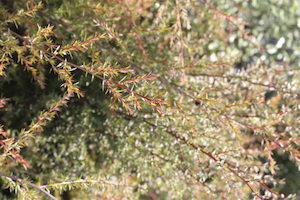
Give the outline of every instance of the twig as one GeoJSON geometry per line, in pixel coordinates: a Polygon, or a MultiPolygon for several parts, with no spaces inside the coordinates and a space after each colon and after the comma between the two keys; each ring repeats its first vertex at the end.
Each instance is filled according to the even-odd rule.
{"type": "Polygon", "coordinates": [[[11,179],[14,181],[18,182],[22,184],[26,184],[29,185],[34,188],[38,190],[47,196],[52,200],[57,200],[57,198],[56,198],[40,186],[36,185],[32,183],[17,177],[16,176],[4,174],[0,172],[0,176],[11,179]]]}
{"type": "Polygon", "coordinates": [[[108,181],[104,180],[78,180],[74,181],[67,181],[59,183],[50,184],[48,185],[43,185],[39,187],[43,188],[52,187],[63,185],[67,185],[79,183],[103,183],[112,185],[117,186],[125,186],[125,184],[117,182],[108,181]]]}
{"type": "MultiPolygon", "coordinates": [[[[152,99],[140,94],[133,91],[126,86],[121,84],[121,83],[108,79],[106,79],[102,77],[98,74],[96,74],[90,71],[85,69],[85,67],[77,65],[71,62],[70,62],[63,58],[42,48],[38,46],[34,46],[38,49],[43,52],[43,53],[56,59],[63,63],[67,64],[75,68],[85,72],[90,75],[96,77],[104,82],[106,82],[114,85],[124,90],[130,94],[135,96],[143,100],[144,101],[149,103],[153,107],[157,109],[157,106],[153,106],[154,104],[156,105],[157,104],[161,105],[162,104],[167,104],[169,103],[162,101],[164,100],[156,99],[152,99]]],[[[10,29],[9,28],[10,33],[21,40],[26,42],[30,43],[30,41],[22,36],[18,34],[10,29]]]]}

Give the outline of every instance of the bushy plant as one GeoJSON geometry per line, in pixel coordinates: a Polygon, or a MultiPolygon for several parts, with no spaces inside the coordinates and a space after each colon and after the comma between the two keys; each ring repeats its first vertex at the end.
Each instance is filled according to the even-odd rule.
{"type": "Polygon", "coordinates": [[[284,153],[289,157],[289,162],[299,167],[299,71],[297,42],[293,43],[300,33],[281,35],[279,30],[293,30],[300,25],[295,16],[291,16],[290,26],[285,24],[281,9],[300,10],[300,5],[294,0],[290,9],[283,1],[280,5],[273,5],[273,1],[265,2],[187,0],[162,1],[146,0],[74,0],[70,1],[54,0],[5,0],[0,3],[1,23],[0,50],[1,126],[0,184],[16,192],[16,196],[4,189],[0,198],[35,199],[237,199],[271,199],[296,198],[295,194],[280,194],[284,183],[281,176],[283,162],[277,165],[278,157],[284,153]],[[252,8],[265,9],[272,4],[274,19],[280,18],[282,26],[274,26],[276,36],[267,26],[267,18],[258,16],[262,11],[252,12],[252,8]]]}

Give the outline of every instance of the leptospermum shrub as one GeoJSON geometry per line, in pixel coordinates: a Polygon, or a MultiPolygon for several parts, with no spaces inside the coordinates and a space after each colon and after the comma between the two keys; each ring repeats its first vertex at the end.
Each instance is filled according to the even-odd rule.
{"type": "MultiPolygon", "coordinates": [[[[1,23],[0,87],[1,139],[0,171],[2,190],[0,197],[4,199],[243,199],[271,199],[298,198],[294,195],[287,196],[279,192],[285,181],[277,178],[279,169],[273,154],[288,154],[291,163],[299,167],[299,67],[294,60],[285,59],[281,61],[269,59],[268,54],[273,49],[249,30],[252,22],[247,22],[247,5],[231,2],[200,0],[168,0],[164,1],[142,0],[64,1],[60,0],[5,0],[0,3],[1,23]],[[245,59],[245,52],[251,52],[253,59],[247,63],[245,59]]],[[[285,42],[285,38],[278,40],[274,48],[280,49],[285,42]]]]}

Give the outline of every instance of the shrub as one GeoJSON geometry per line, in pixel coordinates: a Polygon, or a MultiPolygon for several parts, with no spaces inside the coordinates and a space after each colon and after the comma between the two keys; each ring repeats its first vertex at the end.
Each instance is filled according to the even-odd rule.
{"type": "MultiPolygon", "coordinates": [[[[237,1],[219,1],[215,3],[204,0],[175,1],[131,0],[94,1],[30,0],[2,1],[1,6],[1,58],[0,73],[2,77],[0,82],[1,92],[1,167],[2,185],[16,191],[17,195],[10,194],[11,198],[39,199],[43,198],[58,199],[248,199],[279,199],[285,196],[279,193],[283,183],[278,177],[279,168],[273,156],[285,152],[299,167],[299,69],[297,65],[296,52],[291,55],[287,52],[297,46],[290,45],[295,37],[276,36],[273,43],[267,30],[263,35],[258,34],[260,20],[257,25],[255,15],[249,17],[251,6],[266,10],[262,2],[245,3],[237,1]],[[252,25],[246,22],[246,18],[255,19],[252,25]]],[[[292,9],[300,9],[299,4],[294,1],[292,9]]],[[[5,190],[1,194],[3,198],[10,198],[5,190]]],[[[294,20],[291,26],[296,26],[294,20]]]]}

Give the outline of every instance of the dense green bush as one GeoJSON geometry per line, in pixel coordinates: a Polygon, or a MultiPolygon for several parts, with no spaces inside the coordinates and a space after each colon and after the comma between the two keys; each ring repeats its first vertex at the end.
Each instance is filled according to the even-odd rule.
{"type": "Polygon", "coordinates": [[[5,0],[0,3],[1,30],[0,43],[1,47],[0,62],[0,122],[3,126],[0,130],[1,199],[209,199],[266,199],[297,198],[299,181],[299,110],[300,97],[299,84],[299,16],[300,4],[297,0],[283,1],[246,1],[168,0],[164,1],[144,0],[74,0],[70,1],[56,0],[5,0]]]}

